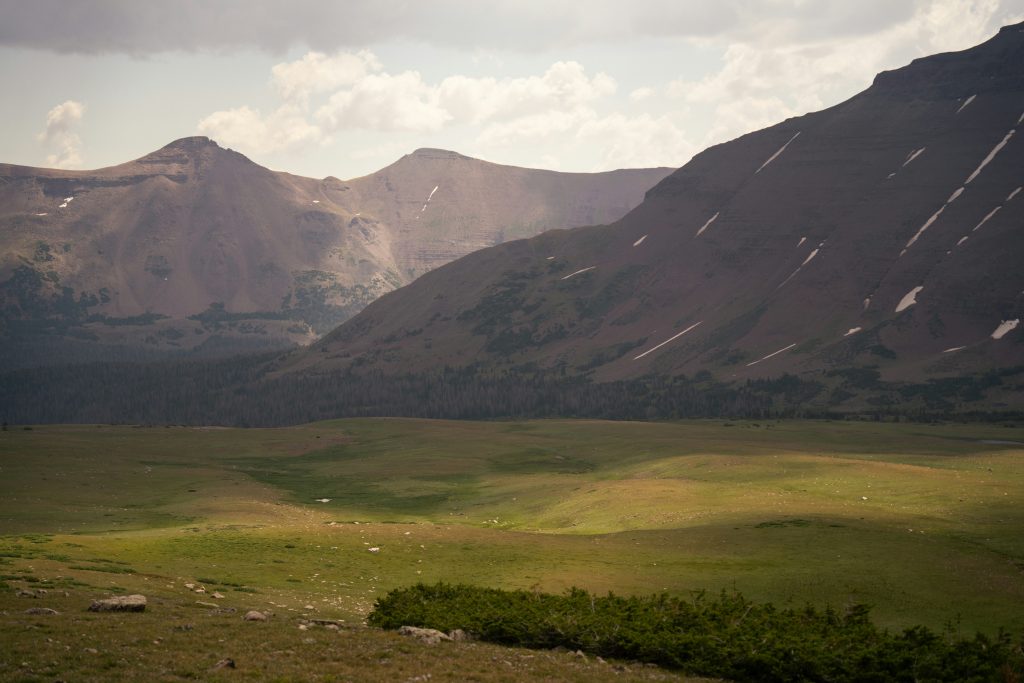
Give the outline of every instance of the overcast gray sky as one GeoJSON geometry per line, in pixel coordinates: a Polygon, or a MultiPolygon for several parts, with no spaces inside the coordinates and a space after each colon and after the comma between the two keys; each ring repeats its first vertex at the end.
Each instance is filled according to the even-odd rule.
{"type": "Polygon", "coordinates": [[[442,147],[500,163],[575,171],[661,165],[678,167],[703,148],[792,116],[830,106],[867,87],[877,71],[903,66],[915,57],[969,47],[990,37],[1000,26],[1024,20],[1024,0],[639,0],[509,0],[485,1],[291,0],[0,0],[0,162],[71,168],[95,168],[133,159],[182,136],[204,134],[270,168],[311,176],[353,177],[374,171],[418,147],[442,147]]]}

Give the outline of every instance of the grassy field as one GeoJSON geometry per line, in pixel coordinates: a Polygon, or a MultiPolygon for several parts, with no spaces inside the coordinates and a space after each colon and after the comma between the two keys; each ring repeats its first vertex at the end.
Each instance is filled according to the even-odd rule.
{"type": "MultiPolygon", "coordinates": [[[[0,598],[0,678],[46,681],[72,670],[74,680],[217,678],[208,669],[223,656],[240,662],[232,676],[299,678],[314,670],[326,677],[411,681],[429,671],[435,680],[464,677],[464,664],[476,680],[512,680],[529,675],[557,680],[592,680],[607,665],[562,655],[450,644],[431,648],[367,629],[298,629],[302,619],[322,618],[358,627],[378,596],[397,586],[438,580],[557,592],[574,585],[598,592],[687,594],[726,589],[782,606],[871,604],[876,622],[896,629],[920,623],[939,630],[948,624],[967,633],[1024,628],[1024,427],[806,422],[759,423],[465,422],[372,419],[334,421],[281,429],[73,426],[19,427],[0,433],[0,571],[6,588],[0,598]],[[94,615],[83,612],[91,599],[119,592],[144,593],[152,604],[144,615],[94,615]],[[274,613],[268,623],[243,623],[239,616],[250,608],[274,613]],[[26,616],[29,607],[54,607],[61,615],[26,616]],[[42,587],[42,598],[18,597],[42,587]]],[[[623,680],[668,676],[665,672],[626,667],[623,680]]]]}

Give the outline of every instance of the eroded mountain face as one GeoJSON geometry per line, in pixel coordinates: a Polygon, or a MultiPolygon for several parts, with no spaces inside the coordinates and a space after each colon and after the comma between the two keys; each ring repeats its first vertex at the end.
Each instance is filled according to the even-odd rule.
{"type": "Polygon", "coordinates": [[[1024,25],[1015,25],[974,49],[921,59],[904,68],[880,74],[869,89],[834,108],[800,117],[707,150],[651,190],[642,205],[612,225],[553,232],[477,252],[428,274],[402,290],[388,294],[291,363],[294,370],[370,367],[390,372],[441,366],[544,367],[606,379],[708,372],[719,378],[742,380],[791,373],[832,378],[855,391],[859,375],[922,379],[956,376],[1024,364],[1024,232],[1024,25]]]}
{"type": "Polygon", "coordinates": [[[88,360],[96,358],[148,358],[161,351],[229,352],[310,342],[361,310],[372,300],[413,280],[416,276],[479,248],[534,235],[548,228],[616,220],[641,201],[645,191],[670,171],[657,169],[590,174],[566,174],[501,166],[438,150],[420,150],[374,174],[349,181],[311,179],[270,171],[204,137],[181,139],[134,162],[95,171],[73,172],[0,165],[0,298],[3,336],[12,364],[88,360]]]}

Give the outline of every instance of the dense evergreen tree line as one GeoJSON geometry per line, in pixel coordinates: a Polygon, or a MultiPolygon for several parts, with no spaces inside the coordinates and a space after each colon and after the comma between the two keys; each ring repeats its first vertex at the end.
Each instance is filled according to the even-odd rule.
{"type": "MultiPolygon", "coordinates": [[[[0,375],[0,419],[11,424],[58,423],[211,424],[242,426],[277,426],[338,417],[393,416],[465,419],[568,417],[641,420],[699,417],[714,418],[843,417],[824,401],[816,404],[815,399],[829,394],[819,383],[788,375],[776,379],[724,384],[703,373],[694,378],[654,376],[634,380],[598,383],[580,375],[563,376],[560,372],[529,367],[496,370],[487,367],[447,368],[420,374],[386,375],[378,371],[345,370],[325,373],[274,373],[284,356],[276,353],[212,360],[189,360],[154,363],[96,363],[13,371],[0,375]]],[[[878,419],[933,419],[954,416],[978,419],[1021,418],[1019,413],[972,410],[969,405],[933,410],[921,402],[913,411],[891,400],[860,416],[878,419]]],[[[947,391],[946,385],[926,385],[911,393],[947,391]]],[[[963,391],[959,383],[948,391],[963,391]]],[[[908,390],[896,387],[894,395],[908,390]]]]}

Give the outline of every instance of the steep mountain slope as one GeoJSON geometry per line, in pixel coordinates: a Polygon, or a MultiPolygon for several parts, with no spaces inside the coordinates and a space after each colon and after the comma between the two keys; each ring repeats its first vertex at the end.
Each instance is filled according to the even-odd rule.
{"type": "Polygon", "coordinates": [[[231,351],[311,341],[383,294],[409,282],[418,275],[473,250],[557,227],[615,220],[642,201],[643,193],[669,172],[668,168],[589,174],[565,174],[496,165],[437,150],[419,150],[377,173],[347,182],[331,177],[319,180],[270,171],[199,136],[180,140],[133,162],[94,171],[74,172],[0,165],[0,329],[10,362],[69,361],[111,354],[145,357],[147,350],[231,351]]]}
{"type": "Polygon", "coordinates": [[[920,59],[901,69],[880,74],[868,90],[828,110],[796,118],[705,151],[649,192],[643,204],[613,225],[554,232],[480,251],[428,274],[410,286],[385,296],[282,369],[319,372],[354,366],[398,373],[441,366],[545,367],[604,380],[709,371],[717,378],[743,380],[792,373],[833,381],[836,401],[881,378],[912,380],[965,375],[1024,364],[1024,332],[1017,323],[1024,315],[1024,88],[1024,25],[1015,25],[974,49],[920,59]]]}

